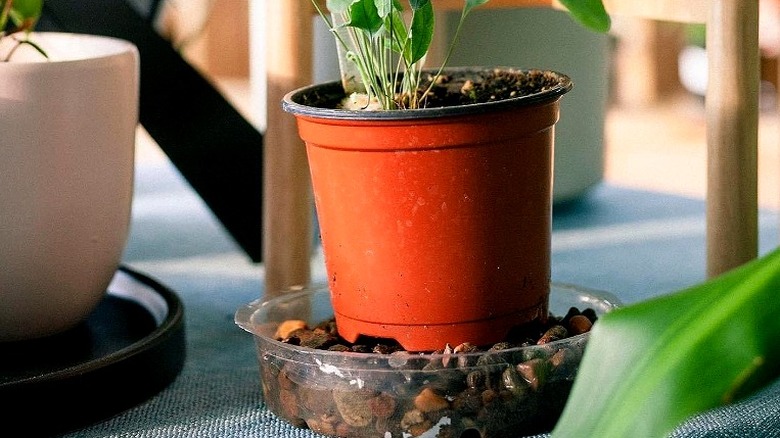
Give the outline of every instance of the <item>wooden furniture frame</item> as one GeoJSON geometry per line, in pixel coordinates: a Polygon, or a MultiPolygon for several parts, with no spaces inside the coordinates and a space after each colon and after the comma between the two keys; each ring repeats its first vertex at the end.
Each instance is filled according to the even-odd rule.
{"type": "MultiPolygon", "coordinates": [[[[759,67],[758,30],[758,0],[604,0],[609,14],[688,23],[706,23],[709,64],[709,84],[706,98],[708,159],[707,218],[707,274],[713,277],[756,257],[758,251],[757,152],[759,67]]],[[[305,150],[298,136],[294,118],[282,112],[279,103],[285,92],[311,83],[312,73],[312,18],[315,11],[309,0],[273,0],[266,2],[267,28],[267,62],[268,129],[265,137],[264,254],[266,273],[266,295],[273,295],[290,286],[307,284],[310,280],[310,262],[312,234],[312,213],[310,187],[305,150]]],[[[482,7],[497,8],[522,7],[561,7],[556,0],[493,0],[482,7]]],[[[437,11],[460,10],[464,0],[434,0],[437,11]]]]}

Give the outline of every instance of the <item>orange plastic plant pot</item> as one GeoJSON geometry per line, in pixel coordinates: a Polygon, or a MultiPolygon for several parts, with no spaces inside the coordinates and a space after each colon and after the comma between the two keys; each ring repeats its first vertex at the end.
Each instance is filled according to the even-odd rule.
{"type": "Polygon", "coordinates": [[[339,334],[353,343],[361,335],[395,339],[408,351],[428,351],[467,342],[482,346],[503,340],[512,327],[547,315],[550,275],[550,256],[553,130],[558,117],[560,96],[572,86],[564,76],[560,87],[544,98],[518,98],[495,105],[485,104],[427,110],[370,112],[317,109],[300,105],[303,94],[336,92],[337,82],[289,94],[284,108],[296,114],[300,135],[306,144],[328,278],[339,334]]]}

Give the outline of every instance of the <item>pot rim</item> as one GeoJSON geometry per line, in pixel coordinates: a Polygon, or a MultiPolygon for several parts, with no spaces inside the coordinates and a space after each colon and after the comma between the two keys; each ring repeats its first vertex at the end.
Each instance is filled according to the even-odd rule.
{"type": "Polygon", "coordinates": [[[36,52],[21,53],[17,54],[8,62],[0,62],[0,67],[5,72],[17,70],[42,69],[58,69],[65,65],[81,65],[109,60],[131,53],[138,58],[138,50],[135,44],[125,39],[110,36],[71,32],[47,31],[39,31],[30,33],[30,39],[44,48],[50,58],[45,58],[36,52]]]}
{"type": "Polygon", "coordinates": [[[314,84],[299,88],[288,93],[282,99],[282,109],[297,116],[306,116],[325,119],[341,119],[375,121],[380,120],[398,120],[421,119],[480,114],[520,107],[549,103],[557,100],[573,88],[573,83],[569,76],[553,70],[539,69],[528,69],[509,67],[472,66],[447,68],[443,72],[463,72],[493,70],[504,70],[524,72],[539,71],[552,74],[558,78],[558,84],[549,89],[533,94],[497,101],[463,105],[409,110],[381,110],[373,111],[351,110],[317,107],[300,103],[301,98],[305,95],[316,91],[328,96],[329,101],[344,97],[344,92],[340,81],[334,81],[318,84],[314,84]]]}

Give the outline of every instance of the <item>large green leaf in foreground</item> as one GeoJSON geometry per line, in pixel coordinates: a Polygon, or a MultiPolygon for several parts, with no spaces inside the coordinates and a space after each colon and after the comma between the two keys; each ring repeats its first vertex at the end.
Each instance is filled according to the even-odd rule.
{"type": "Polygon", "coordinates": [[[575,385],[562,416],[553,432],[553,437],[662,437],[691,415],[735,400],[749,394],[780,375],[780,249],[712,280],[676,293],[625,307],[604,315],[594,327],[575,385]]]}

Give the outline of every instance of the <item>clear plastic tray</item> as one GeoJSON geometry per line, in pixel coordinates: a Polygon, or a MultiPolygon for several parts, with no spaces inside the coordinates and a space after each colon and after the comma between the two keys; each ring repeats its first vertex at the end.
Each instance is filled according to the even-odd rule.
{"type": "MultiPolygon", "coordinates": [[[[324,435],[352,437],[417,437],[460,438],[515,437],[549,430],[559,417],[568,396],[588,338],[587,333],[538,346],[512,348],[493,352],[442,354],[397,353],[387,354],[340,352],[310,349],[276,341],[274,337],[280,322],[292,319],[304,320],[313,326],[332,317],[329,292],[325,286],[288,293],[272,300],[252,302],[236,312],[236,324],[254,335],[259,361],[261,386],[266,404],[271,411],[293,425],[309,428],[324,435]]],[[[590,308],[600,315],[619,305],[617,299],[607,293],[585,290],[572,286],[552,283],[549,309],[555,316],[564,316],[571,307],[590,308]]]]}

